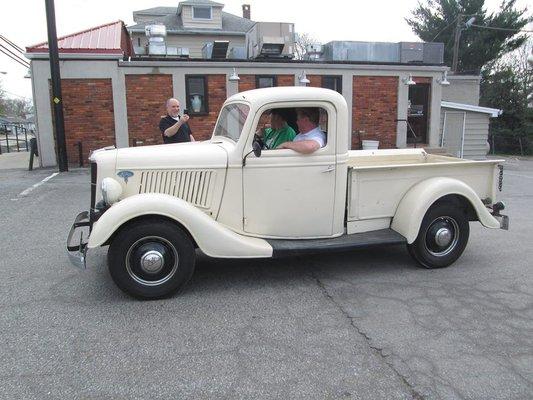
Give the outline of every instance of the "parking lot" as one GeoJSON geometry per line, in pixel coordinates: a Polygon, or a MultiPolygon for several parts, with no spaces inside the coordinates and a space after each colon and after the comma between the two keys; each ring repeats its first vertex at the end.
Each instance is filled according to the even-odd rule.
{"type": "Polygon", "coordinates": [[[502,196],[510,219],[510,231],[484,229],[479,223],[472,223],[470,241],[464,255],[451,267],[439,270],[418,269],[403,246],[380,248],[339,254],[271,260],[220,260],[199,255],[194,278],[180,295],[164,300],[144,302],[125,296],[112,282],[106,268],[106,248],[89,251],[88,270],[78,271],[69,264],[65,251],[65,239],[75,214],[89,207],[89,173],[82,169],[49,177],[56,171],[11,169],[0,171],[0,273],[0,343],[0,398],[11,399],[206,398],[358,399],[533,399],[533,160],[508,159],[502,196]]]}

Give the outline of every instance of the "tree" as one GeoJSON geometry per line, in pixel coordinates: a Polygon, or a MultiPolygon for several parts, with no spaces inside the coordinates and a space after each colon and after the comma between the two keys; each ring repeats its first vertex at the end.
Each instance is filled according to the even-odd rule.
{"type": "Polygon", "coordinates": [[[473,73],[479,73],[486,64],[522,46],[528,36],[524,33],[517,33],[517,31],[524,28],[533,18],[526,16],[526,9],[520,10],[515,8],[516,0],[502,0],[499,12],[495,13],[488,13],[484,7],[485,0],[422,0],[406,21],[418,37],[427,42],[444,42],[444,62],[448,65],[452,64],[455,29],[460,13],[464,16],[463,22],[474,16],[475,20],[473,25],[462,31],[459,48],[458,65],[458,71],[473,73]],[[502,28],[511,30],[503,30],[487,29],[481,27],[502,28]]]}
{"type": "Polygon", "coordinates": [[[480,89],[480,105],[502,109],[502,114],[497,118],[491,120],[490,134],[501,137],[502,145],[508,149],[514,146],[517,151],[516,144],[520,137],[520,144],[525,146],[533,137],[533,110],[527,106],[533,92],[533,69],[528,65],[527,58],[533,47],[533,38],[520,48],[500,59],[486,65],[483,71],[480,89]]]}

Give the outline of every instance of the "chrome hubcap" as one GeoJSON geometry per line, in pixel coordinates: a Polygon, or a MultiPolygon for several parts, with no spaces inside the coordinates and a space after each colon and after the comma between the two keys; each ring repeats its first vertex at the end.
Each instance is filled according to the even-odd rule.
{"type": "Polygon", "coordinates": [[[163,267],[164,263],[164,259],[162,254],[158,251],[152,250],[144,254],[141,258],[140,265],[143,271],[150,273],[158,273],[163,267]]]}
{"type": "Polygon", "coordinates": [[[447,228],[440,228],[436,233],[435,237],[435,241],[438,246],[444,247],[448,246],[451,242],[453,237],[452,235],[453,235],[451,230],[447,228]]]}
{"type": "Polygon", "coordinates": [[[130,247],[126,255],[126,268],[127,272],[132,279],[138,283],[145,286],[155,286],[163,284],[172,278],[178,269],[179,261],[178,252],[172,243],[164,238],[156,236],[149,236],[138,240],[130,247]]]}
{"type": "Polygon", "coordinates": [[[430,223],[425,233],[425,239],[424,244],[428,252],[434,256],[439,257],[445,256],[452,252],[458,244],[460,234],[458,222],[454,218],[447,216],[443,216],[437,218],[430,223]]]}

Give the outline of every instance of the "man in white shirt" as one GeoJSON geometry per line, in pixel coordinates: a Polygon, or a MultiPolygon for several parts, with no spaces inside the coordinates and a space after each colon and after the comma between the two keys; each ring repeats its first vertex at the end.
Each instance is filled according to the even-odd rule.
{"type": "Polygon", "coordinates": [[[309,154],[314,152],[320,148],[326,146],[326,136],[319,126],[319,110],[316,108],[300,108],[296,110],[297,114],[297,118],[296,122],[300,133],[296,136],[292,142],[286,142],[281,144],[278,149],[284,148],[293,150],[303,154],[309,154]]]}

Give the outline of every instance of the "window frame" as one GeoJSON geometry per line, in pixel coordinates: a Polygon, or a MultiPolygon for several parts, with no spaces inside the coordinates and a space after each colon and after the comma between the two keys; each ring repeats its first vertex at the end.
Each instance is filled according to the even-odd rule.
{"type": "Polygon", "coordinates": [[[321,86],[323,88],[334,90],[338,92],[338,93],[342,95],[342,75],[324,75],[323,77],[322,75],[321,86]],[[330,78],[335,80],[338,81],[340,91],[333,89],[330,88],[325,86],[324,82],[326,78],[330,78]]]}
{"type": "Polygon", "coordinates": [[[186,100],[185,102],[189,115],[193,116],[205,116],[209,115],[209,106],[207,84],[208,86],[208,75],[191,74],[187,74],[185,77],[185,84],[186,100]],[[203,87],[204,91],[203,95],[204,103],[204,107],[205,111],[197,112],[199,113],[193,112],[192,108],[190,95],[189,80],[189,79],[193,78],[199,78],[203,79],[203,87]]]}
{"type": "Polygon", "coordinates": [[[255,86],[257,89],[262,88],[259,86],[259,82],[261,78],[268,78],[272,79],[273,85],[274,86],[268,86],[264,88],[273,87],[277,87],[277,76],[275,75],[256,75],[255,78],[255,86]]]}
{"type": "Polygon", "coordinates": [[[197,5],[199,6],[191,6],[192,8],[192,19],[195,20],[211,20],[213,19],[212,16],[213,15],[211,6],[197,5]],[[195,16],[195,9],[209,9],[209,18],[207,18],[199,17],[195,16]]]}

